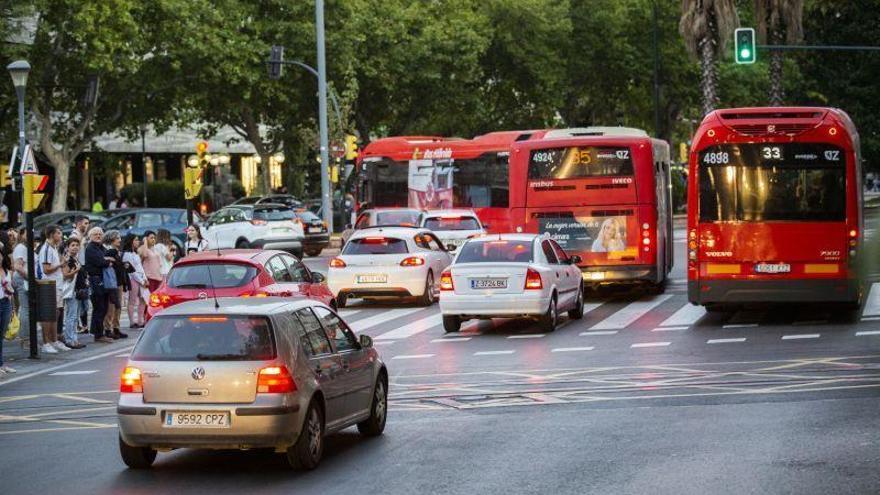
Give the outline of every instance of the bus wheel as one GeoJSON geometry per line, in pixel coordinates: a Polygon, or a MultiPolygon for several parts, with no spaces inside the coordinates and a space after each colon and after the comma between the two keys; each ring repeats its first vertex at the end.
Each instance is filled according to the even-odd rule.
{"type": "Polygon", "coordinates": [[[653,283],[649,285],[646,289],[647,293],[655,295],[659,295],[664,293],[666,288],[668,279],[664,277],[664,279],[657,283],[653,283]]]}
{"type": "Polygon", "coordinates": [[[704,306],[707,312],[712,314],[731,313],[736,309],[728,305],[716,304],[708,304],[704,306]]]}
{"type": "Polygon", "coordinates": [[[838,320],[843,323],[856,323],[860,320],[862,305],[856,302],[848,303],[841,304],[835,307],[832,314],[838,320]]]}

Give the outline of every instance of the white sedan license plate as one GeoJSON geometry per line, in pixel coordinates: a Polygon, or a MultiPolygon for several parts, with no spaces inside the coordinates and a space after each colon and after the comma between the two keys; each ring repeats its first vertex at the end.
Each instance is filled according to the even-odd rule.
{"type": "Polygon", "coordinates": [[[176,428],[229,428],[229,412],[210,412],[188,411],[180,411],[178,412],[166,412],[164,427],[176,428]]]}
{"type": "Polygon", "coordinates": [[[772,274],[785,273],[789,273],[791,270],[791,265],[784,263],[760,263],[755,266],[755,272],[758,273],[772,274]]]}
{"type": "Polygon", "coordinates": [[[365,274],[361,275],[356,275],[356,283],[387,283],[387,274],[365,274]]]}
{"type": "Polygon", "coordinates": [[[310,227],[307,229],[307,233],[319,233],[321,232],[321,228],[319,227],[310,227]]]}
{"type": "Polygon", "coordinates": [[[507,289],[507,279],[491,278],[485,278],[483,279],[471,279],[471,289],[507,289]]]}
{"type": "Polygon", "coordinates": [[[272,231],[274,233],[285,233],[289,232],[289,229],[281,227],[279,228],[273,228],[272,231]]]}

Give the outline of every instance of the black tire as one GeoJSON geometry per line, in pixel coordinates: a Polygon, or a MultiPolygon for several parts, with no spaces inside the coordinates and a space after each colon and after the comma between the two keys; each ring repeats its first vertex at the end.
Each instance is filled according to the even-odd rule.
{"type": "Polygon", "coordinates": [[[358,429],[361,434],[369,437],[381,435],[384,430],[387,418],[387,383],[384,374],[379,376],[374,387],[374,392],[370,409],[370,416],[365,420],[357,424],[358,429]]]}
{"type": "Polygon", "coordinates": [[[311,470],[317,467],[323,455],[324,441],[324,424],[322,411],[313,400],[310,404],[305,417],[304,423],[296,443],[288,448],[285,457],[289,465],[294,469],[311,470]]]}
{"type": "Polygon", "coordinates": [[[339,294],[337,297],[336,301],[336,305],[337,309],[341,309],[346,307],[348,301],[348,296],[344,294],[339,294]]]}
{"type": "Polygon", "coordinates": [[[434,294],[434,279],[433,272],[429,271],[426,278],[425,287],[423,295],[419,298],[419,304],[423,306],[429,306],[433,305],[435,299],[434,294]]]}
{"type": "Polygon", "coordinates": [[[126,444],[120,434],[119,439],[119,449],[123,461],[130,469],[149,469],[152,465],[157,455],[157,451],[147,447],[134,447],[126,444]]]}
{"type": "Polygon", "coordinates": [[[558,312],[556,295],[554,295],[551,300],[546,313],[539,319],[539,326],[544,333],[550,333],[554,332],[558,323],[558,312]]]}
{"type": "Polygon", "coordinates": [[[568,311],[568,315],[570,319],[577,320],[582,319],[584,314],[584,291],[582,283],[578,290],[577,301],[575,306],[572,310],[568,311]]]}
{"type": "Polygon", "coordinates": [[[312,257],[316,257],[320,255],[323,250],[322,248],[314,248],[312,249],[305,249],[304,251],[307,256],[312,257]]]}
{"type": "Polygon", "coordinates": [[[452,333],[459,332],[462,324],[462,320],[458,316],[450,315],[443,315],[442,319],[443,323],[444,331],[447,333],[452,333]]]}
{"type": "Polygon", "coordinates": [[[707,313],[718,314],[731,313],[735,312],[736,308],[728,305],[714,304],[708,304],[704,306],[707,312],[707,313]]]}
{"type": "Polygon", "coordinates": [[[250,244],[247,240],[243,239],[239,239],[236,243],[235,245],[236,249],[246,249],[250,248],[250,244]]]}
{"type": "Polygon", "coordinates": [[[652,295],[659,295],[664,293],[666,289],[668,279],[664,277],[664,279],[657,283],[652,284],[648,286],[646,292],[652,295]]]}
{"type": "Polygon", "coordinates": [[[834,308],[833,313],[832,312],[834,319],[842,323],[852,324],[860,321],[862,306],[860,302],[853,302],[851,303],[847,303],[841,304],[834,308]]]}

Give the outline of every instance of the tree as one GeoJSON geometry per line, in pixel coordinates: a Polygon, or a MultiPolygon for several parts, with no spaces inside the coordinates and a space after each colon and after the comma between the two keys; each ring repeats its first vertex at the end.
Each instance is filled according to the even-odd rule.
{"type": "MultiPolygon", "coordinates": [[[[758,38],[772,45],[787,43],[791,44],[800,42],[803,37],[803,20],[804,0],[755,0],[754,5],[758,38]]],[[[769,102],[771,106],[781,106],[784,98],[783,81],[783,52],[779,50],[770,50],[770,83],[769,102]]]]}
{"type": "Polygon", "coordinates": [[[718,58],[739,22],[734,0],[682,0],[682,15],[679,28],[689,52],[699,60],[701,72],[702,109],[704,114],[709,113],[717,107],[719,100],[717,92],[718,76],[718,58]]]}

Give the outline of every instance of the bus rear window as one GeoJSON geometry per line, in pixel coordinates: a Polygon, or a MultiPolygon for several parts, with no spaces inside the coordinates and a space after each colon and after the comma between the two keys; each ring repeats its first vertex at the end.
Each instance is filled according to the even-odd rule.
{"type": "Polygon", "coordinates": [[[160,315],[150,321],[132,353],[131,359],[143,361],[197,361],[201,360],[236,361],[261,361],[275,359],[275,346],[267,317],[202,315],[188,316],[164,316],[160,315]]]}
{"type": "Polygon", "coordinates": [[[459,255],[456,259],[455,263],[511,262],[522,262],[524,263],[532,261],[532,241],[495,240],[493,241],[471,241],[464,244],[459,255]]]}
{"type": "Polygon", "coordinates": [[[403,239],[384,237],[365,237],[351,240],[346,244],[341,254],[346,255],[366,255],[397,254],[403,254],[408,252],[406,243],[403,239]]]}
{"type": "Polygon", "coordinates": [[[462,217],[437,217],[427,218],[424,223],[423,227],[435,231],[457,231],[480,230],[480,226],[478,220],[473,217],[464,216],[462,217]]]}
{"type": "Polygon", "coordinates": [[[571,147],[532,150],[530,157],[528,175],[529,179],[569,179],[614,176],[633,176],[633,166],[629,147],[586,146],[575,146],[571,147]]]}

